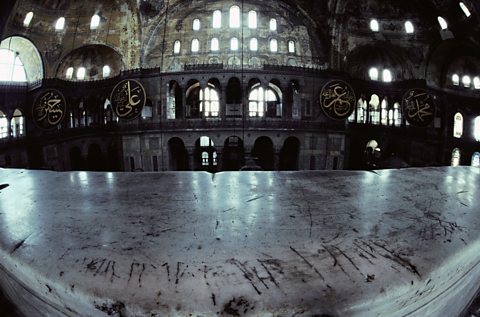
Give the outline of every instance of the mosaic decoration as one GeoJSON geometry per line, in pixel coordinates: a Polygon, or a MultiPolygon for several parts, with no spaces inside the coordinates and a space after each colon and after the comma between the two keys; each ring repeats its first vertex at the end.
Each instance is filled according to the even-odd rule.
{"type": "Polygon", "coordinates": [[[348,118],[352,114],[355,109],[356,100],[354,91],[351,86],[347,83],[343,81],[339,80],[334,80],[327,83],[322,89],[320,96],[320,105],[322,109],[327,116],[332,119],[339,120],[343,120],[348,118]]]}

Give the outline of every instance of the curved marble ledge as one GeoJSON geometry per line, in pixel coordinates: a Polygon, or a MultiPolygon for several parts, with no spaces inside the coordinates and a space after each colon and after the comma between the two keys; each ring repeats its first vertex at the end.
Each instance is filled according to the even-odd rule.
{"type": "Polygon", "coordinates": [[[480,169],[459,167],[392,170],[369,172],[336,171],[328,172],[229,172],[214,174],[189,172],[167,173],[103,173],[0,170],[0,181],[10,185],[0,190],[0,284],[26,316],[306,316],[457,316],[469,303],[480,286],[480,169]]]}

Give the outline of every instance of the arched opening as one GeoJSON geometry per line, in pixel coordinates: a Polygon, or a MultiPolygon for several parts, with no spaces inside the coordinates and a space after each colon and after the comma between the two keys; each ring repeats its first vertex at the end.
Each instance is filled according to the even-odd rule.
{"type": "Polygon", "coordinates": [[[286,99],[286,115],[287,117],[291,117],[295,119],[297,119],[301,118],[301,96],[299,92],[300,87],[298,81],[294,80],[290,81],[286,90],[285,101],[286,99]]]}
{"type": "Polygon", "coordinates": [[[87,169],[90,171],[104,171],[105,169],[105,158],[103,154],[99,145],[94,143],[90,145],[88,149],[87,164],[87,169]]]}
{"type": "Polygon", "coordinates": [[[279,170],[298,170],[298,166],[300,146],[300,141],[295,137],[288,137],[285,141],[283,146],[280,151],[280,155],[279,170]]]}
{"type": "Polygon", "coordinates": [[[15,109],[11,122],[11,132],[13,137],[15,138],[25,136],[25,117],[20,109],[15,109]]]}
{"type": "Polygon", "coordinates": [[[220,85],[217,79],[213,79],[208,82],[207,87],[201,88],[199,82],[194,80],[190,81],[188,87],[186,95],[187,107],[187,117],[191,118],[214,117],[218,117],[220,113],[220,85]]]}
{"type": "Polygon", "coordinates": [[[228,171],[236,171],[240,169],[245,163],[245,157],[243,140],[236,136],[230,136],[225,140],[223,152],[223,170],[228,171]]]}
{"type": "Polygon", "coordinates": [[[451,166],[455,167],[460,165],[461,154],[459,149],[458,148],[454,148],[452,152],[451,159],[451,166]]]}
{"type": "Polygon", "coordinates": [[[262,117],[266,116],[271,117],[276,117],[281,116],[281,90],[275,84],[271,83],[266,88],[262,87],[258,81],[250,87],[248,101],[249,117],[262,117]]]}
{"type": "Polygon", "coordinates": [[[257,159],[258,164],[265,170],[273,170],[275,165],[274,164],[274,153],[273,142],[269,137],[263,136],[256,139],[253,149],[251,154],[253,158],[257,159]]]}
{"type": "Polygon", "coordinates": [[[169,169],[173,171],[184,171],[188,170],[188,154],[186,149],[183,140],[177,137],[173,137],[168,141],[169,155],[169,169]]]}
{"type": "Polygon", "coordinates": [[[13,36],[3,40],[0,44],[0,65],[1,70],[0,73],[0,81],[28,82],[31,83],[43,79],[44,75],[43,62],[40,53],[34,44],[28,39],[18,36],[13,36]],[[3,77],[5,76],[10,78],[8,79],[3,77]]]}
{"type": "Polygon", "coordinates": [[[183,95],[182,90],[178,83],[172,80],[168,85],[167,102],[167,119],[174,119],[183,117],[183,95]]]}
{"type": "Polygon", "coordinates": [[[375,124],[379,124],[380,122],[380,100],[377,94],[372,94],[369,103],[369,122],[367,123],[375,124]]]}
{"type": "Polygon", "coordinates": [[[461,113],[457,112],[454,117],[453,138],[461,138],[463,134],[463,117],[461,113]]]}
{"type": "Polygon", "coordinates": [[[226,91],[226,117],[242,117],[242,101],[243,97],[242,88],[239,78],[233,77],[228,80],[226,91]]]}
{"type": "Polygon", "coordinates": [[[69,150],[70,161],[70,166],[72,171],[76,171],[83,170],[84,168],[83,159],[81,151],[79,147],[74,147],[69,150]]]}
{"type": "Polygon", "coordinates": [[[218,165],[218,156],[214,144],[213,140],[206,136],[202,136],[195,142],[195,151],[194,155],[195,161],[195,170],[201,170],[211,172],[216,172],[218,165]]]}
{"type": "Polygon", "coordinates": [[[480,116],[478,116],[475,118],[474,125],[474,130],[473,135],[475,140],[480,142],[480,116]]]}
{"type": "Polygon", "coordinates": [[[190,80],[187,85],[186,96],[186,117],[189,118],[201,118],[200,103],[200,83],[196,80],[190,80]]]}
{"type": "Polygon", "coordinates": [[[7,138],[8,136],[8,120],[5,114],[0,110],[0,139],[7,138]]]}
{"type": "Polygon", "coordinates": [[[480,153],[478,152],[474,152],[476,153],[473,153],[471,162],[471,166],[474,167],[480,167],[480,153]]]}

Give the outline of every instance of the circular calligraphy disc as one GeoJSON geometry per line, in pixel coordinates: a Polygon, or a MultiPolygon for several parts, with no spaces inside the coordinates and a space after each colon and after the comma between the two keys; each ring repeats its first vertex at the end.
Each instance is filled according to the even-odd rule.
{"type": "Polygon", "coordinates": [[[405,118],[412,126],[419,127],[426,127],[430,125],[434,118],[435,114],[435,105],[431,96],[425,89],[414,88],[407,91],[404,95],[402,101],[402,106],[405,118]]]}
{"type": "Polygon", "coordinates": [[[116,85],[112,91],[110,100],[111,100],[112,109],[115,113],[120,119],[129,120],[137,118],[141,114],[142,110],[146,103],[146,93],[144,88],[140,82],[131,79],[127,79],[120,82],[116,85]]]}
{"type": "Polygon", "coordinates": [[[332,80],[325,84],[321,91],[320,96],[320,105],[324,113],[330,118],[336,120],[343,120],[348,118],[352,114],[355,109],[356,100],[354,91],[351,86],[347,83],[343,81],[339,80],[332,80]]]}
{"type": "Polygon", "coordinates": [[[34,123],[40,128],[46,130],[52,129],[56,127],[61,123],[65,116],[66,112],[66,101],[62,93],[55,89],[49,89],[44,92],[36,98],[32,108],[32,115],[34,123]]]}

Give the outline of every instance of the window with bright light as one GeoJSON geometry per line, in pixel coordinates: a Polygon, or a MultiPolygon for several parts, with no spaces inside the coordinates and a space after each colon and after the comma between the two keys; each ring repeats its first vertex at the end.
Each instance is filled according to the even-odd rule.
{"type": "Polygon", "coordinates": [[[256,11],[249,11],[248,16],[248,27],[252,29],[258,28],[257,27],[257,15],[256,11]]]}
{"type": "Polygon", "coordinates": [[[229,24],[230,28],[239,28],[240,26],[240,8],[237,6],[233,6],[230,8],[229,17],[229,24]]]}
{"type": "Polygon", "coordinates": [[[378,74],[378,69],[375,67],[373,67],[369,69],[369,76],[371,80],[378,80],[379,72],[378,74]]]}
{"type": "Polygon", "coordinates": [[[480,167],[480,154],[479,152],[475,152],[472,156],[471,166],[474,167],[480,167]]]}
{"type": "Polygon", "coordinates": [[[196,31],[200,30],[200,20],[198,19],[194,19],[193,21],[193,25],[192,27],[194,31],[196,31]]]}
{"type": "Polygon", "coordinates": [[[391,82],[392,80],[392,75],[390,70],[388,69],[384,69],[382,73],[382,76],[383,82],[391,82]]]}
{"type": "Polygon", "coordinates": [[[213,12],[212,27],[215,28],[221,28],[222,20],[222,15],[220,10],[217,10],[213,12]]]}
{"type": "Polygon", "coordinates": [[[453,74],[452,77],[452,81],[453,85],[458,86],[460,81],[459,75],[457,74],[453,74]]]}
{"type": "Polygon", "coordinates": [[[69,67],[68,69],[67,67],[66,74],[66,79],[72,79],[73,77],[74,72],[74,68],[73,67],[69,67]]]}
{"type": "Polygon", "coordinates": [[[235,37],[231,39],[230,44],[230,49],[233,51],[237,51],[239,47],[239,43],[237,37],[236,39],[235,37]]]}
{"type": "Polygon", "coordinates": [[[379,24],[377,20],[376,19],[372,19],[370,22],[370,28],[372,32],[378,32],[379,30],[379,24]]]}
{"type": "Polygon", "coordinates": [[[475,120],[474,121],[474,138],[475,140],[480,142],[480,116],[477,116],[475,120]]]}
{"type": "Polygon", "coordinates": [[[454,117],[454,127],[453,136],[456,138],[461,138],[463,134],[463,117],[461,113],[456,113],[454,117]]]}
{"type": "Polygon", "coordinates": [[[102,72],[103,78],[106,78],[110,76],[111,72],[111,68],[107,65],[106,65],[104,66],[103,67],[102,72]]]}
{"type": "Polygon", "coordinates": [[[394,104],[393,122],[394,126],[401,126],[402,120],[401,112],[400,108],[400,104],[398,102],[394,104]]]}
{"type": "Polygon", "coordinates": [[[288,49],[289,53],[295,53],[295,42],[291,40],[288,43],[288,49]]]}
{"type": "Polygon", "coordinates": [[[191,52],[198,52],[199,50],[199,40],[197,39],[193,39],[191,45],[191,52]]]}
{"type": "Polygon", "coordinates": [[[278,50],[278,43],[276,39],[271,39],[270,42],[270,51],[273,52],[277,52],[278,50]]]}
{"type": "Polygon", "coordinates": [[[407,34],[411,34],[414,33],[414,27],[411,21],[406,21],[405,24],[405,31],[407,34]]]}
{"type": "Polygon", "coordinates": [[[86,69],[83,67],[81,67],[77,69],[77,72],[76,76],[78,80],[83,80],[85,79],[86,69]]]}
{"type": "Polygon", "coordinates": [[[265,116],[266,106],[269,102],[278,102],[277,97],[275,93],[272,88],[269,87],[265,89],[259,85],[261,84],[257,84],[252,87],[252,89],[249,94],[248,103],[249,101],[249,117],[261,117],[265,116]]]}
{"type": "Polygon", "coordinates": [[[20,59],[19,54],[7,49],[0,49],[0,81],[7,82],[25,82],[27,81],[25,69],[21,60],[20,59]]]}
{"type": "Polygon", "coordinates": [[[258,49],[258,42],[256,38],[252,38],[251,40],[250,38],[250,50],[253,51],[257,51],[258,49]]]}
{"type": "Polygon", "coordinates": [[[28,27],[30,24],[32,20],[34,15],[33,12],[28,12],[25,18],[23,23],[25,27],[28,27]]]}
{"type": "Polygon", "coordinates": [[[439,16],[438,15],[437,19],[440,26],[442,30],[446,30],[448,27],[448,25],[446,21],[443,17],[439,16]]]}
{"type": "Polygon", "coordinates": [[[214,144],[212,140],[209,137],[205,136],[201,136],[200,139],[200,147],[207,147],[214,146],[214,144]]]}
{"type": "Polygon", "coordinates": [[[480,78],[478,77],[474,77],[473,82],[475,90],[476,89],[480,89],[480,78]]]}
{"type": "Polygon", "coordinates": [[[211,51],[218,51],[219,49],[219,42],[218,38],[212,38],[211,43],[211,51]]]}
{"type": "Polygon", "coordinates": [[[471,83],[471,80],[470,76],[466,75],[465,74],[462,78],[462,83],[464,87],[470,87],[471,83]]]}
{"type": "Polygon", "coordinates": [[[90,29],[92,29],[93,30],[98,28],[100,24],[100,16],[96,14],[93,16],[92,16],[90,25],[90,29]]]}
{"type": "Polygon", "coordinates": [[[202,166],[208,166],[209,164],[209,156],[208,152],[202,152],[202,166]]]}
{"type": "Polygon", "coordinates": [[[470,17],[471,13],[469,9],[467,7],[463,2],[459,2],[459,5],[461,9],[465,15],[466,17],[470,17]]]}
{"type": "Polygon", "coordinates": [[[181,42],[178,40],[177,39],[174,43],[174,47],[173,52],[175,54],[179,54],[181,49],[181,42]]]}
{"type": "Polygon", "coordinates": [[[55,30],[60,31],[64,29],[65,23],[65,19],[66,18],[62,17],[58,19],[55,25],[55,30]]]}
{"type": "Polygon", "coordinates": [[[200,91],[200,111],[203,111],[205,117],[218,117],[219,113],[219,96],[217,91],[212,87],[207,87],[201,90],[200,91]]]}
{"type": "MultiPolygon", "coordinates": [[[[381,111],[380,116],[381,124],[383,125],[387,125],[388,121],[388,112],[387,107],[388,109],[388,103],[386,99],[383,99],[381,103],[381,111]]],[[[393,118],[393,111],[392,113],[392,120],[393,118]]]]}
{"type": "Polygon", "coordinates": [[[460,165],[460,157],[461,159],[460,150],[458,148],[454,148],[452,152],[451,162],[451,166],[455,167],[460,165]]]}
{"type": "Polygon", "coordinates": [[[270,31],[276,31],[277,29],[277,23],[276,19],[272,18],[273,19],[270,19],[269,23],[269,27],[270,31]]]}
{"type": "Polygon", "coordinates": [[[25,118],[21,110],[17,108],[14,112],[11,122],[11,126],[12,136],[15,137],[20,137],[25,135],[25,131],[24,127],[25,123],[25,118]]]}
{"type": "Polygon", "coordinates": [[[7,138],[8,136],[8,122],[7,118],[4,113],[0,110],[0,139],[7,138]]]}

